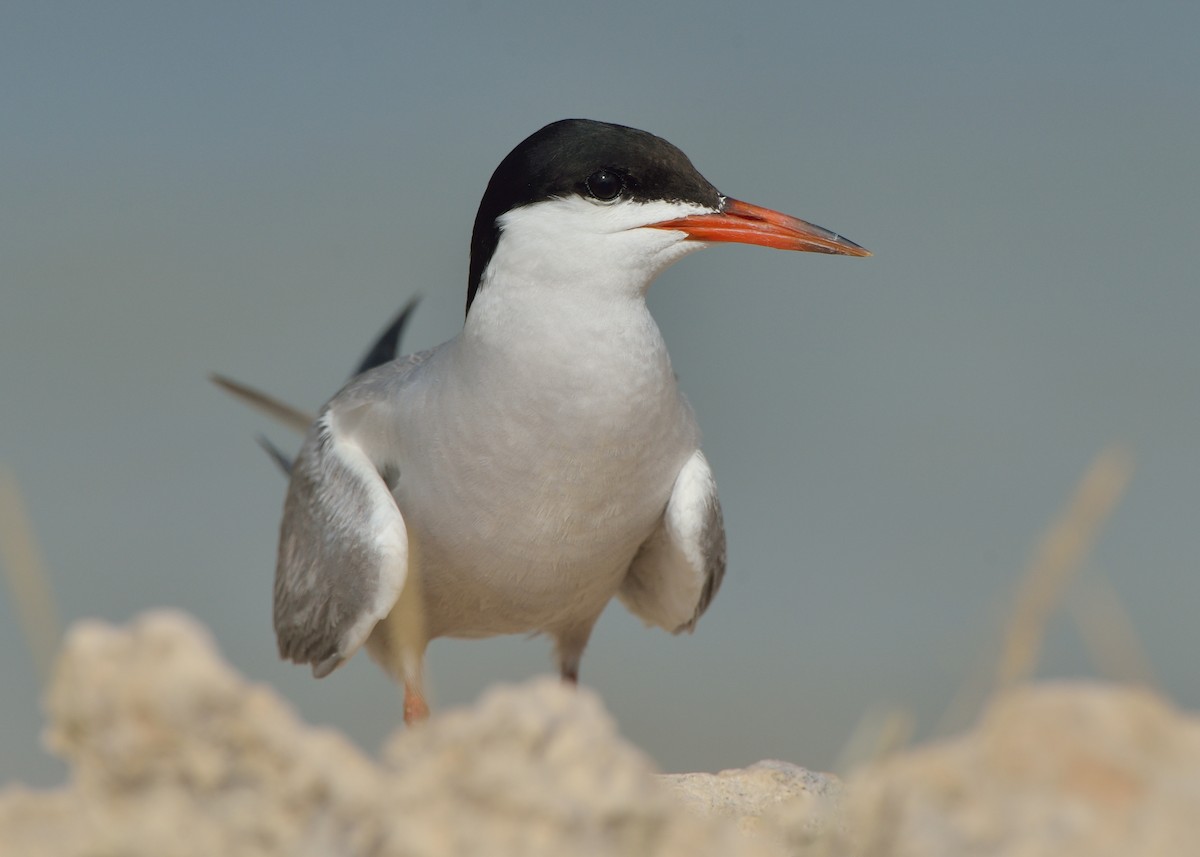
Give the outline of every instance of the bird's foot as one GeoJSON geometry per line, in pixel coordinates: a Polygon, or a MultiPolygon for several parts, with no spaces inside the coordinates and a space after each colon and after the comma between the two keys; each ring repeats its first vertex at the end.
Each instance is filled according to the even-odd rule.
{"type": "Polygon", "coordinates": [[[430,713],[428,705],[421,690],[410,685],[405,684],[404,708],[403,712],[405,724],[410,726],[428,719],[430,713]]]}

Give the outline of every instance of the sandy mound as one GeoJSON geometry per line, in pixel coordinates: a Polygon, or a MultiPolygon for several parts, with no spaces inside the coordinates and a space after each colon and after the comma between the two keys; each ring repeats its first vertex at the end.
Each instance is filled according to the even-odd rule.
{"type": "Polygon", "coordinates": [[[122,628],[82,622],[67,639],[49,696],[48,744],[72,766],[71,781],[59,791],[39,792],[12,785],[0,793],[0,854],[39,855],[520,855],[922,855],[1180,855],[1192,853],[1200,839],[1200,721],[1180,714],[1150,693],[1091,684],[1025,688],[994,705],[976,730],[960,738],[898,756],[857,773],[845,790],[836,778],[777,761],[719,774],[657,775],[647,758],[620,738],[595,694],[547,680],[494,689],[469,709],[447,712],[418,729],[398,732],[379,762],[368,758],[337,734],[304,725],[270,689],[249,684],[222,661],[205,630],[183,615],[159,611],[122,628]]]}

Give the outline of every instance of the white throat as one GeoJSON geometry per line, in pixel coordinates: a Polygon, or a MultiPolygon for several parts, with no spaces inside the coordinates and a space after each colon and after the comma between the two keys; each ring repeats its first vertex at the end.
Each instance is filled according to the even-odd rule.
{"type": "Polygon", "coordinates": [[[705,209],[696,205],[664,202],[599,205],[577,197],[541,202],[513,210],[499,219],[503,234],[485,271],[456,348],[463,374],[487,387],[475,393],[489,398],[498,395],[550,407],[557,400],[566,411],[575,411],[575,403],[594,407],[597,418],[611,415],[630,420],[630,407],[665,408],[674,414],[680,400],[664,341],[644,302],[650,282],[667,266],[705,244],[686,240],[683,232],[641,227],[705,209]]]}
{"type": "Polygon", "coordinates": [[[540,202],[514,209],[499,217],[501,237],[480,282],[480,293],[514,293],[530,291],[546,299],[569,295],[572,299],[602,296],[643,297],[653,279],[673,262],[706,245],[688,240],[683,232],[648,228],[650,224],[706,211],[703,207],[692,203],[618,201],[607,205],[575,196],[540,202]]]}

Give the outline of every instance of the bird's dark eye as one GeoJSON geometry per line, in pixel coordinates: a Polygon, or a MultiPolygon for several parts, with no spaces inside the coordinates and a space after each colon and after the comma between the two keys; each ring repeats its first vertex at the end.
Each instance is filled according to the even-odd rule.
{"type": "Polygon", "coordinates": [[[624,188],[624,181],[622,175],[614,170],[606,169],[600,169],[588,177],[585,183],[587,189],[591,196],[602,201],[610,201],[616,198],[624,188]]]}

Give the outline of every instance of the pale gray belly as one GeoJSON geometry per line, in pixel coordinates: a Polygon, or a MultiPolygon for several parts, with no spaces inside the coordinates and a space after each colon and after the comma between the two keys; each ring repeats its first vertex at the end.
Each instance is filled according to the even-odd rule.
{"type": "Polygon", "coordinates": [[[667,430],[632,448],[538,445],[501,451],[474,449],[430,468],[405,486],[397,485],[397,499],[409,530],[413,570],[421,578],[428,637],[489,635],[562,630],[595,619],[617,591],[637,550],[658,525],[679,471],[695,447],[689,430],[667,430]]]}
{"type": "Polygon", "coordinates": [[[586,361],[573,351],[557,360],[537,349],[528,353],[489,352],[489,360],[458,366],[456,352],[447,351],[445,377],[434,374],[397,427],[398,479],[393,491],[409,532],[412,571],[421,577],[428,636],[477,636],[538,631],[553,632],[594,620],[617,591],[637,550],[658,524],[680,470],[699,444],[698,432],[690,408],[679,393],[658,333],[649,321],[651,335],[640,345],[602,338],[585,345],[586,361]]]}

